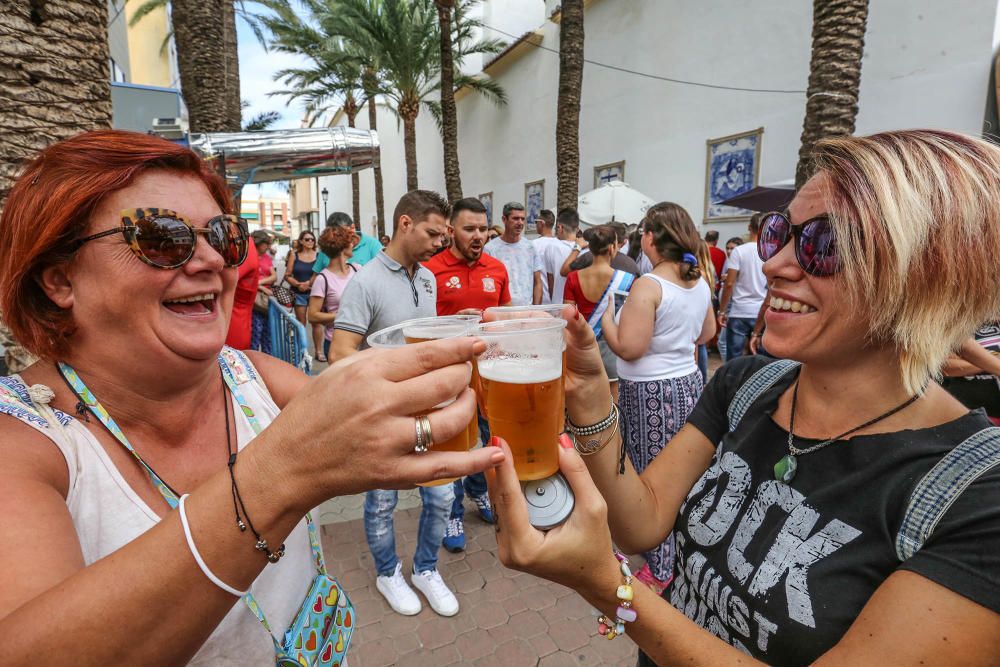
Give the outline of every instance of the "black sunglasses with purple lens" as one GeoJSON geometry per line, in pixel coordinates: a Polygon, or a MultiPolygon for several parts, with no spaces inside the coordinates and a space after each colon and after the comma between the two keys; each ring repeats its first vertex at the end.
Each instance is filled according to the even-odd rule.
{"type": "Polygon", "coordinates": [[[812,218],[798,225],[792,225],[787,215],[779,212],[769,212],[762,217],[757,246],[759,257],[765,262],[777,255],[788,242],[794,238],[796,259],[803,270],[813,276],[826,277],[834,275],[839,269],[839,264],[834,232],[828,216],[824,214],[812,218]]]}

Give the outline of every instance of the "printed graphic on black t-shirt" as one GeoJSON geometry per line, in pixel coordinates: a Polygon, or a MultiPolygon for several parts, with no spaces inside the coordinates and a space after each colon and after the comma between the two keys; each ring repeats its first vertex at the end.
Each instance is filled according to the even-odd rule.
{"type": "MultiPolygon", "coordinates": [[[[838,642],[878,586],[898,568],[911,570],[992,609],[1000,611],[1000,471],[986,474],[963,493],[921,551],[901,565],[894,551],[894,540],[912,487],[948,450],[989,424],[980,411],[935,428],[856,437],[799,457],[799,470],[790,485],[774,480],[773,465],[787,453],[787,433],[770,419],[780,396],[790,385],[798,371],[791,372],[753,404],[734,433],[728,433],[726,409],[738,387],[766,362],[751,357],[733,361],[715,374],[689,421],[713,442],[721,442],[710,467],[692,488],[675,525],[677,560],[674,581],[665,597],[698,625],[745,652],[774,665],[809,664],[838,642]]],[[[857,411],[860,423],[880,410],[875,407],[857,411]]],[[[814,444],[796,439],[800,448],[814,444]]]]}

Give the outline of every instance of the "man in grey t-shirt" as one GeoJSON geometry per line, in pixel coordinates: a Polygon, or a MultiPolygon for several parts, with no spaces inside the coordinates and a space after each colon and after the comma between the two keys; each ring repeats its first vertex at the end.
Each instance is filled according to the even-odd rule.
{"type": "MultiPolygon", "coordinates": [[[[449,205],[439,194],[415,189],[402,197],[393,214],[395,232],[388,246],[360,270],[345,288],[335,320],[331,354],[337,361],[365,347],[368,334],[417,317],[436,316],[436,282],[433,273],[420,265],[442,247],[448,231],[449,205]]],[[[364,521],[367,540],[377,570],[376,587],[396,613],[414,615],[421,611],[421,601],[407,583],[396,551],[393,515],[397,501],[397,490],[373,490],[366,494],[364,521]]],[[[437,569],[438,551],[442,543],[454,497],[453,484],[419,488],[423,505],[411,580],[414,586],[424,594],[433,610],[442,616],[453,616],[459,612],[459,603],[443,581],[437,569]]]]}
{"type": "Polygon", "coordinates": [[[504,233],[500,236],[487,243],[483,252],[501,261],[507,269],[512,305],[520,306],[541,303],[543,294],[541,270],[537,254],[531,241],[522,237],[526,221],[524,205],[515,201],[504,205],[503,214],[504,233]]]}

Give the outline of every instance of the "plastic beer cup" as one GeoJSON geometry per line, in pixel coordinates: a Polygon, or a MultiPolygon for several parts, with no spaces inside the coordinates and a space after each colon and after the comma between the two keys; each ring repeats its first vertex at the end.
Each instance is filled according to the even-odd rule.
{"type": "Polygon", "coordinates": [[[559,462],[558,437],[564,426],[564,393],[563,360],[565,319],[549,317],[536,317],[527,319],[502,320],[479,324],[475,334],[487,344],[487,349],[476,359],[487,411],[487,416],[492,434],[506,440],[512,453],[514,466],[528,502],[530,523],[540,528],[551,528],[568,518],[573,505],[573,496],[564,478],[558,474],[559,462]]]}
{"type": "MultiPolygon", "coordinates": [[[[414,319],[406,321],[371,334],[367,340],[369,346],[377,348],[393,348],[435,340],[464,336],[473,332],[480,319],[478,316],[457,315],[414,319]]],[[[478,439],[478,428],[477,419],[474,415],[468,427],[453,437],[443,441],[435,440],[432,447],[433,451],[467,451],[474,447],[478,439]]],[[[437,486],[453,482],[455,477],[417,484],[421,486],[437,486]]],[[[442,409],[456,400],[452,399],[434,407],[442,409]]]]}

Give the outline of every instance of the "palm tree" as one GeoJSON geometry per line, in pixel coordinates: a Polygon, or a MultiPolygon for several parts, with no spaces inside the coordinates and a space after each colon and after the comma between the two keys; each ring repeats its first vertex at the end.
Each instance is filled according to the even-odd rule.
{"type": "Polygon", "coordinates": [[[857,112],[863,50],[869,0],[813,0],[812,48],[805,117],[796,172],[796,188],[800,188],[809,178],[814,168],[811,159],[812,147],[820,139],[833,136],[849,135],[854,132],[857,112]]]}
{"type": "Polygon", "coordinates": [[[7,2],[0,14],[0,209],[24,161],[49,144],[87,130],[110,127],[112,120],[108,36],[108,0],[64,0],[60,2],[7,2]]]}
{"type": "Polygon", "coordinates": [[[161,47],[165,49],[171,38],[176,39],[178,54],[178,66],[184,98],[188,108],[190,125],[193,132],[234,131],[240,130],[242,115],[236,23],[237,15],[248,25],[262,44],[264,39],[258,17],[247,9],[245,0],[146,0],[137,8],[129,22],[133,26],[156,9],[170,7],[171,30],[161,47]]]}
{"type": "MultiPolygon", "coordinates": [[[[108,38],[108,6],[106,0],[64,0],[58,3],[28,2],[6,3],[0,14],[0,215],[5,200],[24,162],[52,143],[87,130],[110,127],[112,118],[108,38]]],[[[5,348],[7,372],[19,372],[36,360],[11,335],[5,324],[0,320],[0,340],[5,348]]]]}
{"type": "MultiPolygon", "coordinates": [[[[342,38],[323,34],[323,22],[316,19],[325,9],[318,0],[307,0],[303,3],[312,15],[305,21],[283,0],[267,0],[266,4],[275,14],[261,17],[262,24],[270,33],[268,48],[301,56],[308,62],[304,67],[288,68],[277,72],[274,78],[289,87],[285,90],[276,91],[269,94],[286,96],[290,100],[299,99],[303,101],[308,116],[312,124],[329,109],[336,107],[343,111],[351,128],[356,127],[356,118],[361,109],[363,59],[345,45],[342,38]]],[[[352,172],[352,200],[355,225],[360,228],[360,175],[352,172]]]]}
{"type": "Polygon", "coordinates": [[[562,0],[560,30],[560,65],[557,110],[556,143],[557,178],[557,205],[559,209],[577,206],[580,176],[579,165],[579,121],[584,61],[584,0],[562,0]]]}
{"type": "MultiPolygon", "coordinates": [[[[373,55],[369,55],[367,60],[362,60],[362,88],[368,113],[369,123],[369,129],[377,132],[377,96],[380,89],[380,82],[373,55]]],[[[385,233],[384,193],[382,174],[380,162],[373,167],[373,175],[374,179],[378,236],[381,238],[385,233]]]]}
{"type": "MultiPolygon", "coordinates": [[[[430,96],[441,87],[441,70],[439,24],[434,0],[330,0],[328,33],[342,36],[355,52],[375,54],[385,96],[393,102],[394,110],[403,123],[407,182],[407,190],[418,188],[416,154],[416,120],[422,106],[426,106],[437,120],[441,120],[441,107],[430,96]]],[[[472,20],[453,28],[454,63],[457,67],[468,54],[498,54],[504,46],[499,40],[472,40],[472,29],[480,26],[472,20]]],[[[492,80],[454,74],[454,86],[467,86],[499,104],[507,102],[502,88],[492,80]]],[[[468,8],[478,0],[462,0],[457,8],[468,8]]]]}
{"type": "Polygon", "coordinates": [[[441,71],[440,80],[441,104],[441,124],[444,156],[443,160],[447,199],[452,202],[462,198],[462,190],[458,154],[457,111],[454,96],[454,67],[451,17],[455,4],[454,0],[435,0],[438,16],[441,71]]]}
{"type": "Polygon", "coordinates": [[[227,30],[224,6],[228,0],[171,0],[171,22],[178,55],[178,65],[181,87],[188,110],[190,129],[196,133],[232,131],[240,128],[231,124],[231,114],[228,108],[230,97],[227,93],[226,46],[227,30]]]}

